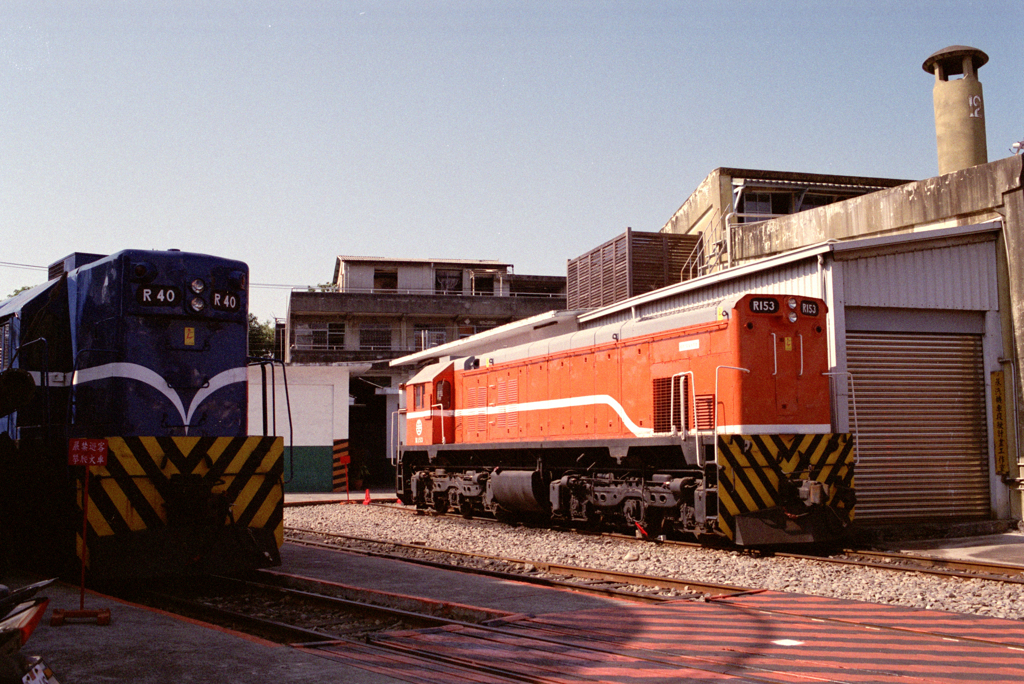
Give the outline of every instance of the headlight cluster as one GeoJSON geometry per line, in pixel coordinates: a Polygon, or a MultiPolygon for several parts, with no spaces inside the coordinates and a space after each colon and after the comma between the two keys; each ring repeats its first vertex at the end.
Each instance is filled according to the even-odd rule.
{"type": "Polygon", "coordinates": [[[788,314],[788,319],[790,323],[796,323],[798,316],[796,310],[798,303],[795,298],[791,297],[787,299],[787,305],[790,310],[788,314]]]}
{"type": "Polygon", "coordinates": [[[206,301],[200,296],[206,289],[206,283],[200,278],[194,278],[190,284],[190,288],[193,295],[189,301],[189,308],[195,313],[202,313],[206,308],[206,301]]]}

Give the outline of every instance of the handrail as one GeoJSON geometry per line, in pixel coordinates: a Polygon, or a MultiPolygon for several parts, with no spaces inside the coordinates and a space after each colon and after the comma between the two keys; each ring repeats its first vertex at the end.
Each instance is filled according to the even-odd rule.
{"type": "MultiPolygon", "coordinates": [[[[684,371],[676,374],[672,376],[673,385],[677,377],[690,376],[690,384],[693,389],[690,393],[692,400],[692,405],[693,427],[692,432],[695,442],[695,450],[698,467],[703,467],[703,463],[701,463],[700,434],[699,428],[697,424],[697,419],[695,377],[693,371],[684,371]]],[[[670,386],[670,421],[672,432],[675,435],[674,412],[674,392],[672,392],[670,386]]],[[[680,390],[681,402],[685,401],[683,394],[683,387],[680,383],[680,390]]],[[[685,431],[685,425],[681,426],[685,431]]]]}
{"type": "Polygon", "coordinates": [[[855,386],[852,372],[846,371],[835,371],[833,372],[826,372],[822,374],[828,377],[833,377],[843,375],[847,376],[848,386],[850,389],[853,409],[854,427],[854,439],[855,465],[859,465],[859,429],[856,405],[855,386]]]}
{"type": "Polygon", "coordinates": [[[430,405],[431,413],[431,418],[433,417],[432,413],[435,408],[440,409],[441,429],[442,444],[446,444],[445,438],[444,425],[444,408],[442,404],[438,403],[430,405]]]}
{"type": "Polygon", "coordinates": [[[407,409],[401,408],[392,412],[391,419],[392,423],[390,432],[391,432],[390,438],[394,442],[389,444],[389,456],[392,466],[397,465],[401,443],[398,425],[398,417],[407,413],[407,409]]]}
{"type": "Polygon", "coordinates": [[[798,375],[801,376],[804,374],[804,351],[802,334],[797,334],[800,341],[800,371],[798,375]]]}
{"type": "Polygon", "coordinates": [[[719,428],[718,425],[718,415],[719,395],[719,371],[723,369],[728,369],[740,371],[749,374],[751,371],[745,368],[721,365],[716,368],[715,394],[714,427],[714,431],[717,438],[719,428]]]}
{"type": "Polygon", "coordinates": [[[248,357],[247,366],[259,365],[261,367],[263,400],[263,418],[264,436],[267,436],[267,407],[266,366],[271,366],[271,391],[272,403],[271,407],[272,429],[275,437],[277,432],[276,419],[276,374],[274,370],[274,364],[280,364],[284,388],[289,429],[289,468],[290,474],[287,480],[283,480],[283,484],[289,484],[294,477],[294,428],[290,403],[290,397],[287,379],[286,367],[283,361],[276,359],[260,357],[248,357]]]}

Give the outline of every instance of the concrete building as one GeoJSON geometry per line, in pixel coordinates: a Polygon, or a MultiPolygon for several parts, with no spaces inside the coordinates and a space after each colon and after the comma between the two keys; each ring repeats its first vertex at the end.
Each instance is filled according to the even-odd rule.
{"type": "MultiPolygon", "coordinates": [[[[511,264],[488,260],[441,260],[338,256],[330,286],[291,293],[283,337],[287,340],[284,351],[293,419],[298,421],[295,455],[296,480],[289,491],[330,491],[335,485],[333,462],[350,457],[349,479],[377,485],[392,485],[394,476],[386,453],[394,439],[395,415],[399,407],[399,385],[411,375],[415,367],[390,367],[389,360],[566,306],[564,276],[516,275],[511,264]],[[326,423],[335,426],[329,440],[323,428],[326,423]]],[[[285,406],[281,369],[277,367],[278,417],[285,406]]]]}

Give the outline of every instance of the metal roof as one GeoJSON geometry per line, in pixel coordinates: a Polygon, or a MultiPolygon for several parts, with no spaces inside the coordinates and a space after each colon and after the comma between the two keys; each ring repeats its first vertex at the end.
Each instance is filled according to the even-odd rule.
{"type": "Polygon", "coordinates": [[[391,366],[414,364],[427,360],[470,355],[479,348],[493,349],[503,343],[514,339],[516,344],[520,343],[524,335],[535,329],[569,324],[575,330],[580,310],[562,310],[560,311],[551,311],[516,321],[458,340],[410,354],[390,361],[391,366]]]}
{"type": "Polygon", "coordinates": [[[992,222],[879,237],[853,239],[841,241],[831,240],[801,248],[775,256],[689,280],[627,300],[581,314],[579,318],[581,324],[598,320],[635,307],[712,286],[719,283],[743,277],[755,273],[771,270],[787,264],[815,257],[820,254],[858,250],[881,249],[897,245],[933,241],[998,230],[1002,224],[998,221],[992,222]]]}
{"type": "Polygon", "coordinates": [[[430,264],[447,265],[476,266],[490,268],[503,267],[512,267],[511,263],[494,260],[446,259],[413,258],[409,259],[365,256],[349,256],[339,255],[336,260],[344,262],[385,263],[394,265],[409,264],[430,264]]]}

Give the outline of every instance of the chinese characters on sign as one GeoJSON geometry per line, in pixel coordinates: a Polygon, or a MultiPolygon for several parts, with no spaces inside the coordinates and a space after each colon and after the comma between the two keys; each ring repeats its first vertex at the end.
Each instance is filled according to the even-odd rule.
{"type": "Polygon", "coordinates": [[[991,382],[995,455],[996,472],[1000,474],[1009,474],[1009,455],[1007,439],[1007,434],[1004,377],[1004,371],[995,371],[991,373],[991,382]]]}
{"type": "Polygon", "coordinates": [[[75,438],[69,440],[68,455],[68,464],[74,466],[105,466],[107,462],[108,445],[106,439],[95,439],[75,438]]]}

